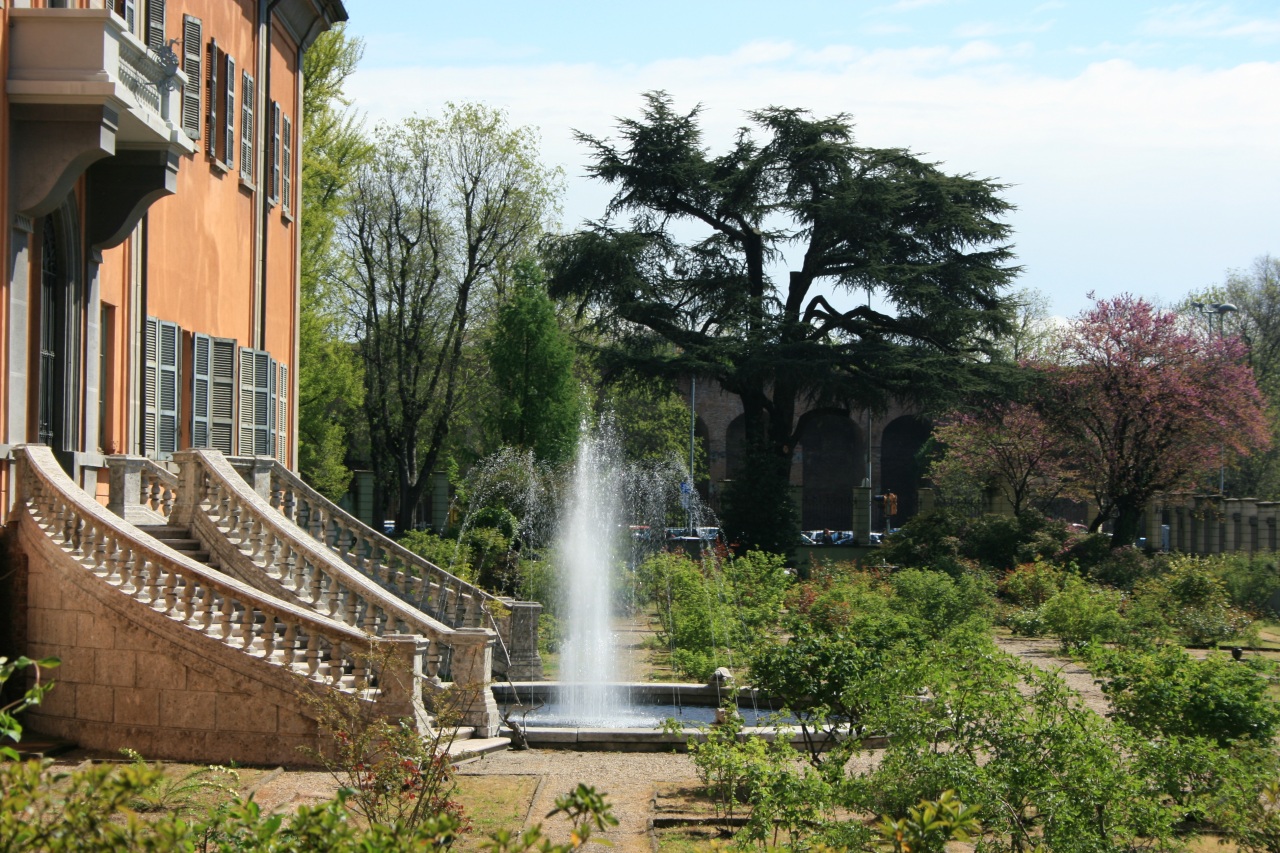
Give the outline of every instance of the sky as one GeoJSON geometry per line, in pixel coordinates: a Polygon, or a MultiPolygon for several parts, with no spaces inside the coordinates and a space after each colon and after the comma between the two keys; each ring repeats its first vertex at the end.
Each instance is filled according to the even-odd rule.
{"type": "Polygon", "coordinates": [[[1022,273],[1015,284],[1045,293],[1056,316],[1070,317],[1089,307],[1089,292],[1103,298],[1130,292],[1169,304],[1280,247],[1280,2],[986,2],[958,0],[900,0],[885,2],[654,0],[634,3],[548,2],[435,3],[424,0],[346,0],[349,33],[365,40],[365,55],[346,92],[371,125],[439,111],[446,102],[478,101],[507,110],[512,123],[538,128],[544,161],[565,171],[562,228],[568,231],[602,214],[610,190],[585,177],[586,152],[574,138],[574,130],[609,138],[619,117],[638,117],[643,91],[666,90],[683,111],[702,104],[705,139],[714,153],[723,150],[749,110],[774,105],[852,116],[859,145],[908,148],[949,171],[997,180],[1016,209],[1007,217],[1022,273]]]}

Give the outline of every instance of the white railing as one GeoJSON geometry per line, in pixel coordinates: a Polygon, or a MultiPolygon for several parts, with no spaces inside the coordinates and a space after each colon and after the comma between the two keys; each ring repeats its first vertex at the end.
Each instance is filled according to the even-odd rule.
{"type": "Polygon", "coordinates": [[[282,464],[255,457],[232,458],[231,463],[251,479],[251,469],[260,462],[269,463],[270,505],[357,571],[401,599],[453,628],[486,626],[498,634],[501,672],[520,681],[541,679],[541,660],[538,653],[538,619],[542,606],[535,602],[522,602],[493,595],[447,571],[383,535],[320,494],[282,464]]]}
{"type": "Polygon", "coordinates": [[[275,587],[272,592],[371,636],[417,634],[430,641],[424,662],[426,678],[437,685],[444,678],[477,693],[469,705],[467,725],[496,730],[496,706],[487,687],[492,675],[492,646],[496,633],[474,625],[453,628],[410,605],[348,565],[274,509],[219,452],[195,448],[174,455],[180,467],[178,503],[172,518],[179,524],[190,524],[196,537],[227,564],[246,560],[275,587]]]}
{"type": "Polygon", "coordinates": [[[370,638],[364,632],[283,601],[276,600],[240,582],[178,554],[151,537],[126,524],[87,495],[65,475],[47,446],[17,447],[19,500],[26,507],[23,524],[29,519],[70,561],[122,594],[206,638],[238,650],[254,658],[332,688],[352,692],[369,683],[370,638]]]}

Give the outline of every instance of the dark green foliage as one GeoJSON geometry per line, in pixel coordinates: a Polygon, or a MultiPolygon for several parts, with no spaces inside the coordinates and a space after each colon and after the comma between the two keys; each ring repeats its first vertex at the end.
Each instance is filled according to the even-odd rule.
{"type": "MultiPolygon", "coordinates": [[[[666,93],[648,93],[640,118],[620,120],[618,142],[579,136],[592,152],[589,173],[617,190],[601,222],[544,244],[552,296],[577,299],[605,332],[605,363],[665,377],[705,375],[742,400],[747,446],[776,459],[748,489],[736,485],[735,530],[746,534],[755,523],[788,524],[785,471],[796,443],[796,407],[805,398],[853,408],[882,408],[892,399],[935,401],[993,386],[1005,373],[992,340],[1008,331],[1013,301],[1001,293],[1015,273],[1001,185],[967,175],[951,175],[903,150],[855,146],[849,116],[817,118],[802,110],[773,107],[755,111],[727,151],[713,156],[704,145],[699,108],[680,114],[666,93]],[[820,291],[829,287],[852,299],[873,290],[884,311],[862,306],[837,311],[820,291]],[[804,264],[773,281],[768,268],[782,258],[804,259],[804,264]],[[702,230],[687,243],[676,238],[690,228],[702,230]]],[[[746,543],[786,551],[795,537],[749,534],[746,543]]]]}
{"type": "Polygon", "coordinates": [[[502,444],[531,449],[538,459],[554,463],[565,459],[572,451],[577,439],[581,414],[580,393],[574,371],[573,343],[560,327],[554,305],[542,286],[542,272],[532,261],[524,260],[515,266],[515,294],[497,311],[492,334],[485,346],[496,394],[491,420],[502,444]]]}
{"type": "Polygon", "coordinates": [[[757,452],[748,455],[741,469],[723,490],[721,520],[723,529],[730,543],[740,552],[755,550],[779,554],[789,554],[799,540],[798,530],[799,516],[789,490],[790,461],[772,454],[757,452]]]}
{"type": "Polygon", "coordinates": [[[974,563],[988,570],[1006,572],[1021,564],[1056,554],[1068,539],[1068,531],[1065,525],[1029,511],[1017,516],[985,515],[970,519],[944,510],[917,516],[887,538],[880,552],[886,562],[903,566],[936,569],[958,577],[974,563]]]}
{"type": "Polygon", "coordinates": [[[1148,737],[1209,738],[1224,746],[1242,738],[1266,743],[1274,736],[1280,723],[1280,705],[1267,695],[1267,678],[1271,668],[1260,661],[1235,661],[1225,654],[1214,654],[1205,659],[1194,659],[1178,646],[1161,645],[1149,650],[1096,650],[1091,658],[1094,672],[1106,678],[1103,686],[1114,707],[1116,716],[1148,737]]]}
{"type": "Polygon", "coordinates": [[[1180,557],[1173,561],[1168,572],[1141,582],[1135,587],[1133,600],[1127,614],[1134,624],[1157,636],[1175,639],[1184,644],[1203,645],[1242,639],[1248,634],[1252,621],[1246,613],[1233,607],[1225,583],[1212,572],[1210,564],[1193,557],[1180,557]]]}
{"type": "Polygon", "coordinates": [[[643,561],[637,576],[645,596],[655,604],[663,628],[660,640],[671,649],[673,666],[679,672],[705,682],[717,667],[729,665],[736,654],[744,659],[757,644],[767,641],[780,620],[782,601],[790,581],[780,557],[753,551],[736,558],[695,561],[682,552],[660,552],[643,561]]]}
{"type": "Polygon", "coordinates": [[[1225,554],[1202,558],[1207,569],[1220,579],[1234,607],[1251,613],[1273,617],[1280,616],[1278,609],[1280,602],[1280,563],[1273,554],[1269,555],[1225,554]]]}

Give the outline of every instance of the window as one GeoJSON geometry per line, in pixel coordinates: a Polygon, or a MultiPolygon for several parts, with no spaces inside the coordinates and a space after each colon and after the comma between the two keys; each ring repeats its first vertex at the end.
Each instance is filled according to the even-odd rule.
{"type": "Polygon", "coordinates": [[[236,343],[234,339],[218,338],[196,333],[193,337],[192,447],[210,447],[230,456],[234,451],[235,415],[236,343]]]}
{"type": "Polygon", "coordinates": [[[238,453],[242,455],[254,455],[275,456],[274,431],[277,414],[276,385],[277,364],[267,352],[241,347],[239,351],[239,430],[238,453]]]}
{"type": "Polygon", "coordinates": [[[166,20],[165,9],[165,0],[147,0],[146,9],[146,24],[145,41],[151,50],[160,51],[166,46],[165,29],[166,20]]]}
{"type": "Polygon", "coordinates": [[[283,212],[287,215],[292,215],[292,188],[293,160],[292,125],[288,116],[283,116],[282,121],[282,144],[283,148],[282,161],[282,178],[281,195],[283,212]]]}
{"type": "Polygon", "coordinates": [[[224,95],[223,124],[221,134],[221,143],[223,147],[221,154],[222,161],[229,170],[234,169],[235,157],[235,90],[236,84],[235,63],[231,56],[225,56],[225,84],[224,95]]]}
{"type": "Polygon", "coordinates": [[[271,135],[269,152],[270,166],[270,175],[268,183],[268,202],[274,204],[279,202],[280,192],[281,153],[281,111],[278,102],[272,101],[270,109],[271,135]]]}
{"type": "Polygon", "coordinates": [[[210,39],[208,47],[207,107],[206,124],[207,133],[206,150],[211,158],[217,159],[218,155],[219,135],[216,131],[218,124],[218,105],[221,98],[221,89],[219,85],[219,59],[222,54],[218,47],[216,39],[210,39]]]}
{"type": "Polygon", "coordinates": [[[253,141],[254,129],[254,79],[246,72],[242,75],[241,98],[241,124],[240,173],[243,180],[247,183],[252,184],[254,179],[254,145],[253,141]]]}
{"type": "Polygon", "coordinates": [[[157,459],[168,459],[178,448],[178,432],[180,400],[179,379],[180,370],[179,345],[181,330],[177,324],[148,316],[145,323],[144,382],[143,453],[157,459]]]}
{"type": "Polygon", "coordinates": [[[288,429],[289,419],[288,406],[289,390],[288,367],[283,364],[278,364],[278,372],[276,401],[275,458],[283,464],[288,465],[288,429]]]}
{"type": "Polygon", "coordinates": [[[200,120],[202,109],[201,95],[204,82],[203,71],[202,23],[200,19],[184,14],[183,23],[183,40],[182,51],[183,71],[187,78],[182,97],[182,127],[191,139],[200,139],[200,120]]]}

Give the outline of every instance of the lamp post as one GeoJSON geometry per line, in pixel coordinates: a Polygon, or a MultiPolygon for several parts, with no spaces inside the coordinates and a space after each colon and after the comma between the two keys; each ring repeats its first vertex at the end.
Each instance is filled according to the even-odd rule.
{"type": "MultiPolygon", "coordinates": [[[[1235,312],[1239,309],[1233,304],[1228,302],[1220,303],[1206,303],[1194,301],[1190,304],[1200,313],[1206,317],[1210,338],[1213,333],[1213,317],[1218,317],[1218,333],[1220,339],[1225,337],[1224,323],[1226,314],[1235,312]]],[[[1220,475],[1220,494],[1225,495],[1225,465],[1222,459],[1222,450],[1220,445],[1220,475]]]]}

